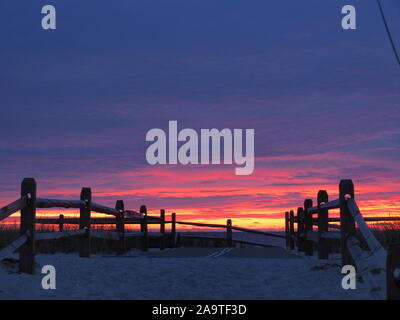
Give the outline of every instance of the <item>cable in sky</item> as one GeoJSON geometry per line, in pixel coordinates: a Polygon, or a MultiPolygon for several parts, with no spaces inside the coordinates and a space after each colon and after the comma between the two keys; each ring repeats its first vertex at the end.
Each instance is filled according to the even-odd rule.
{"type": "Polygon", "coordinates": [[[386,31],[388,36],[394,53],[396,58],[399,65],[400,67],[400,59],[393,41],[393,39],[390,32],[386,19],[384,14],[383,9],[381,5],[380,0],[377,0],[377,1],[381,15],[382,18],[385,26],[386,31]]]}

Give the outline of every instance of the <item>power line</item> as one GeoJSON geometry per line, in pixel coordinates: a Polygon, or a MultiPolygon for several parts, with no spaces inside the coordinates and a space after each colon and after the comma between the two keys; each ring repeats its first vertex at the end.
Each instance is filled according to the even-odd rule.
{"type": "Polygon", "coordinates": [[[395,56],[400,67],[400,58],[398,54],[394,43],[392,38],[391,33],[386,20],[382,6],[380,2],[380,0],[377,0],[377,1],[381,15],[382,18],[384,23],[387,34],[389,39],[395,56]]]}

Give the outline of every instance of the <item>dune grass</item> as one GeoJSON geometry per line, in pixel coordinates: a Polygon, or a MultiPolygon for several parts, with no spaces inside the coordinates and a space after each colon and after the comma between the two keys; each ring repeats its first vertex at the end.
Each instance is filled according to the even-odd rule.
{"type": "MultiPolygon", "coordinates": [[[[61,252],[66,253],[77,252],[79,247],[79,240],[76,236],[71,238],[53,240],[39,241],[36,242],[36,251],[39,253],[50,253],[61,252]]],[[[0,250],[19,237],[19,227],[16,225],[0,225],[0,250]]],[[[91,253],[111,253],[115,252],[116,246],[116,241],[96,238],[91,238],[91,253]]],[[[58,228],[46,225],[44,226],[40,226],[36,231],[37,233],[58,231],[58,228]]],[[[67,225],[64,229],[65,230],[77,229],[75,228],[69,228],[67,225]]],[[[105,229],[101,227],[98,229],[105,229]]]]}
{"type": "MultiPolygon", "coordinates": [[[[77,252],[79,247],[79,241],[77,237],[63,239],[40,241],[36,242],[36,249],[38,253],[52,253],[59,252],[68,253],[77,252]]],[[[370,226],[374,234],[383,247],[386,248],[391,244],[400,243],[400,223],[387,223],[385,224],[371,224],[370,226]]],[[[19,237],[19,227],[17,224],[5,225],[0,225],[0,250],[19,237]]],[[[116,248],[116,241],[96,238],[91,238],[91,253],[106,253],[110,254],[115,252],[116,248]]],[[[51,232],[58,231],[57,226],[42,225],[38,225],[36,232],[51,232]]],[[[127,248],[140,248],[140,238],[127,238],[127,248]]],[[[336,245],[331,248],[332,252],[339,252],[339,245],[336,245]]],[[[64,230],[77,229],[67,225],[64,230]]],[[[95,227],[101,229],[107,229],[102,226],[95,227]]],[[[155,242],[154,246],[158,246],[155,242]]]]}
{"type": "Polygon", "coordinates": [[[391,244],[400,243],[400,223],[386,223],[384,224],[378,224],[372,225],[370,226],[373,231],[374,234],[377,239],[382,245],[385,249],[386,248],[391,244]]]}

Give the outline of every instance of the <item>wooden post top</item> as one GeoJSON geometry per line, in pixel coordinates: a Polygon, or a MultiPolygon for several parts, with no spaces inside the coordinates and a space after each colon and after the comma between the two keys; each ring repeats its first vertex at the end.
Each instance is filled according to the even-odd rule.
{"type": "Polygon", "coordinates": [[[319,190],[317,197],[317,204],[320,205],[322,203],[327,203],[329,198],[328,194],[326,190],[319,190]]]}
{"type": "Polygon", "coordinates": [[[311,208],[313,206],[313,202],[312,199],[305,199],[304,204],[304,209],[311,208]]]}
{"type": "Polygon", "coordinates": [[[147,209],[145,205],[141,205],[140,208],[140,213],[144,213],[142,214],[147,215],[147,209]]]}
{"type": "Polygon", "coordinates": [[[81,200],[84,200],[90,203],[91,201],[92,192],[91,194],[91,188],[85,187],[83,187],[81,191],[81,196],[80,194],[81,200]]]}
{"type": "Polygon", "coordinates": [[[119,211],[121,212],[119,213],[123,213],[124,211],[124,201],[122,200],[117,200],[116,202],[115,209],[119,211]]]}
{"type": "Polygon", "coordinates": [[[343,198],[344,200],[345,195],[350,195],[354,200],[354,185],[352,180],[348,179],[343,179],[345,180],[341,180],[339,184],[339,198],[341,199],[343,198]]]}
{"type": "Polygon", "coordinates": [[[35,199],[36,197],[36,188],[37,190],[36,182],[34,178],[24,178],[21,184],[21,196],[30,195],[30,197],[35,199]]]}
{"type": "Polygon", "coordinates": [[[299,218],[300,216],[300,219],[303,215],[304,211],[303,207],[298,207],[297,210],[297,214],[299,218]]]}

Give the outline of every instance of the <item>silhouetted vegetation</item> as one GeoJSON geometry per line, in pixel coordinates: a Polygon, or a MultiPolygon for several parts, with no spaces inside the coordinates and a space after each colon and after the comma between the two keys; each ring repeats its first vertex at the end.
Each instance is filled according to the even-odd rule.
{"type": "MultiPolygon", "coordinates": [[[[78,237],[53,240],[37,241],[36,244],[36,253],[54,253],[58,252],[67,253],[71,253],[78,252],[79,245],[78,242],[78,237]]],[[[91,240],[91,253],[104,253],[111,254],[115,253],[116,247],[116,241],[107,239],[96,238],[92,237],[91,240]]],[[[0,225],[0,250],[8,245],[13,241],[19,237],[19,229],[17,225],[9,225],[5,226],[0,225]]],[[[140,248],[140,237],[130,237],[126,239],[127,248],[140,248]]],[[[58,231],[56,227],[48,226],[43,226],[36,230],[37,233],[58,231]]],[[[67,227],[66,226],[65,230],[72,229],[67,227]]],[[[154,240],[150,238],[150,244],[154,240]]],[[[100,227],[98,229],[104,229],[106,228],[100,227]]]]}

